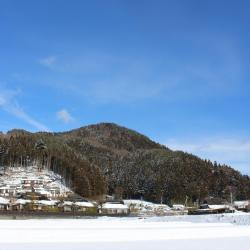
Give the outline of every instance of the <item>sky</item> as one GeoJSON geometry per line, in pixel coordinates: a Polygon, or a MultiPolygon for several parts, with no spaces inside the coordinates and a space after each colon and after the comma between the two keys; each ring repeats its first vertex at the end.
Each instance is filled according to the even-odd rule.
{"type": "Polygon", "coordinates": [[[138,131],[174,150],[183,150],[211,160],[230,165],[245,174],[250,174],[250,70],[250,2],[242,0],[188,0],[36,0],[0,0],[0,131],[5,132],[14,128],[19,128],[31,131],[65,131],[82,126],[103,122],[113,122],[138,131]]]}

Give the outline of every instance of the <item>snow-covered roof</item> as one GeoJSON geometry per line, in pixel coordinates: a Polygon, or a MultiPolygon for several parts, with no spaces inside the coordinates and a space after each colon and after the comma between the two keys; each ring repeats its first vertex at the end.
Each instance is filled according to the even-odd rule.
{"type": "Polygon", "coordinates": [[[165,204],[156,204],[151,202],[139,200],[135,200],[134,199],[130,200],[123,200],[124,204],[128,206],[132,206],[138,209],[143,210],[141,209],[148,210],[170,210],[170,207],[165,204]]]}
{"type": "Polygon", "coordinates": [[[8,204],[9,204],[9,200],[6,199],[2,197],[0,197],[0,204],[5,204],[3,205],[8,204]]]}
{"type": "Polygon", "coordinates": [[[37,192],[43,195],[50,195],[51,193],[45,190],[37,190],[37,192]]]}
{"type": "Polygon", "coordinates": [[[77,202],[73,203],[77,206],[82,207],[94,207],[94,204],[90,202],[87,202],[83,201],[81,202],[77,202]]]}
{"type": "Polygon", "coordinates": [[[249,205],[249,201],[247,200],[243,200],[245,201],[234,201],[234,205],[237,206],[245,206],[249,205]]]}
{"type": "Polygon", "coordinates": [[[56,205],[59,201],[55,200],[39,200],[35,202],[38,204],[47,205],[48,206],[52,206],[56,205]]]}
{"type": "Polygon", "coordinates": [[[59,191],[61,189],[58,187],[47,187],[48,190],[53,191],[59,191]]]}
{"type": "Polygon", "coordinates": [[[31,200],[21,199],[19,199],[15,201],[15,204],[20,204],[25,205],[27,203],[31,203],[31,200]]]}
{"type": "Polygon", "coordinates": [[[185,206],[182,204],[173,204],[172,208],[173,207],[172,209],[175,210],[185,210],[185,206]]]}
{"type": "Polygon", "coordinates": [[[104,203],[102,206],[102,208],[107,209],[128,209],[128,206],[124,204],[114,203],[104,203]]]}
{"type": "Polygon", "coordinates": [[[32,189],[24,188],[26,189],[21,190],[20,193],[31,193],[32,191],[32,189]]]}
{"type": "Polygon", "coordinates": [[[182,204],[173,204],[173,208],[176,209],[185,209],[185,206],[182,204]]]}
{"type": "Polygon", "coordinates": [[[73,204],[73,202],[69,201],[64,201],[62,205],[65,206],[72,206],[73,204]]]}
{"type": "Polygon", "coordinates": [[[226,205],[208,205],[210,209],[224,209],[229,207],[226,205]]]}
{"type": "Polygon", "coordinates": [[[170,210],[171,208],[165,204],[151,204],[153,205],[148,205],[148,207],[150,207],[154,210],[170,210]]]}
{"type": "Polygon", "coordinates": [[[124,204],[128,205],[128,206],[132,205],[136,207],[147,206],[147,205],[151,205],[154,203],[150,202],[141,200],[136,200],[133,199],[129,200],[123,200],[124,204]]]}
{"type": "Polygon", "coordinates": [[[26,177],[21,180],[26,181],[39,181],[39,179],[38,178],[30,177],[26,177]]]}

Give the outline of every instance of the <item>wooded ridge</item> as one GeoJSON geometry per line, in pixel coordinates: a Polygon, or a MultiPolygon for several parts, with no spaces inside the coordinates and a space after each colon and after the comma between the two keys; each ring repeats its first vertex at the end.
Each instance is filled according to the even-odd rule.
{"type": "Polygon", "coordinates": [[[119,197],[128,198],[137,198],[141,196],[148,200],[159,202],[163,201],[168,203],[188,200],[192,201],[201,200],[210,197],[221,198],[229,200],[231,193],[237,199],[250,199],[250,180],[248,176],[244,175],[228,166],[218,164],[181,151],[174,151],[151,140],[147,137],[135,131],[110,123],[100,123],[61,133],[52,133],[44,132],[32,133],[22,130],[12,130],[5,134],[0,134],[0,166],[25,166],[36,164],[42,167],[46,167],[63,176],[67,185],[79,194],[85,197],[91,197],[103,194],[115,194],[119,197]]]}

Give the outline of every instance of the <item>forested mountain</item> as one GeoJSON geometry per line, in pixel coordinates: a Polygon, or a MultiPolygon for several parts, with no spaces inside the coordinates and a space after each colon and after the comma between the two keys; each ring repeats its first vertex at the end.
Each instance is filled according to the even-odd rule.
{"type": "Polygon", "coordinates": [[[5,134],[0,134],[0,165],[5,166],[15,166],[37,164],[42,167],[46,167],[64,176],[66,184],[78,193],[84,196],[89,197],[105,193],[116,194],[125,198],[137,198],[141,196],[149,200],[171,202],[184,201],[187,197],[190,201],[201,200],[209,196],[229,199],[231,192],[236,199],[250,198],[250,180],[248,176],[243,176],[237,171],[227,166],[213,163],[208,160],[203,160],[193,155],[179,151],[173,151],[132,130],[110,123],[103,123],[84,127],[67,132],[59,133],[31,133],[21,130],[13,130],[5,134]]]}

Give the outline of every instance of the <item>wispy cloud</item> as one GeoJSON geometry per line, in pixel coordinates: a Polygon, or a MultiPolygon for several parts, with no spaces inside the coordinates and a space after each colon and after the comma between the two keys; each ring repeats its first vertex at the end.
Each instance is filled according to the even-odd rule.
{"type": "Polygon", "coordinates": [[[132,61],[127,59],[123,59],[113,56],[95,55],[76,56],[73,58],[60,57],[60,62],[52,60],[52,65],[50,65],[50,60],[42,60],[42,64],[53,70],[53,76],[42,83],[43,84],[61,91],[83,98],[91,103],[101,104],[116,103],[125,103],[147,99],[151,99],[157,97],[162,94],[165,89],[172,86],[174,81],[171,77],[161,77],[161,74],[156,74],[150,65],[141,60],[136,60],[132,61]]]}
{"type": "Polygon", "coordinates": [[[163,88],[160,84],[150,84],[143,82],[137,82],[133,83],[132,79],[130,80],[125,80],[119,79],[116,81],[101,81],[91,85],[83,94],[92,102],[105,103],[124,103],[154,98],[160,95],[163,88]]]}
{"type": "Polygon", "coordinates": [[[40,131],[50,131],[48,127],[41,123],[36,120],[26,113],[19,105],[15,104],[16,105],[11,105],[5,106],[5,110],[29,124],[35,128],[40,131]]]}
{"type": "Polygon", "coordinates": [[[200,42],[198,40],[197,49],[201,53],[188,53],[182,57],[175,57],[169,52],[169,57],[158,57],[138,56],[122,53],[104,53],[100,51],[93,50],[70,54],[51,55],[40,60],[40,64],[51,69],[51,80],[46,77],[45,84],[51,87],[82,98],[91,103],[99,104],[108,103],[127,103],[136,101],[149,100],[156,98],[162,98],[166,102],[187,101],[197,99],[207,100],[209,98],[229,96],[239,90],[239,84],[244,85],[244,68],[241,61],[241,54],[235,41],[226,37],[202,37],[200,42]]]}
{"type": "Polygon", "coordinates": [[[73,121],[74,119],[71,115],[66,109],[61,109],[63,110],[58,111],[56,115],[58,119],[64,122],[64,123],[68,123],[73,121]]]}
{"type": "Polygon", "coordinates": [[[164,144],[170,148],[174,150],[181,150],[190,153],[194,154],[203,158],[209,159],[213,161],[216,161],[223,164],[227,164],[231,166],[236,168],[244,173],[250,174],[250,139],[244,139],[237,137],[231,137],[225,136],[227,137],[206,137],[187,139],[188,138],[182,139],[175,139],[167,140],[164,144]]]}
{"type": "Polygon", "coordinates": [[[47,80],[47,84],[52,88],[56,88],[56,90],[64,93],[65,94],[74,96],[74,98],[80,98],[92,104],[128,104],[128,103],[154,99],[162,95],[165,89],[164,84],[159,83],[151,84],[146,81],[137,81],[134,79],[121,79],[120,77],[110,80],[107,79],[87,81],[82,83],[68,83],[63,80],[57,82],[51,81],[51,85],[47,80]]]}
{"type": "Polygon", "coordinates": [[[20,92],[19,90],[1,89],[0,94],[0,108],[1,108],[5,111],[20,119],[27,123],[36,129],[40,131],[50,131],[48,127],[36,120],[24,111],[16,99],[20,92]]]}
{"type": "Polygon", "coordinates": [[[39,62],[41,65],[49,68],[53,68],[54,64],[56,63],[57,57],[55,56],[49,56],[44,58],[43,58],[39,60],[39,62]]]}

